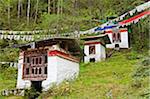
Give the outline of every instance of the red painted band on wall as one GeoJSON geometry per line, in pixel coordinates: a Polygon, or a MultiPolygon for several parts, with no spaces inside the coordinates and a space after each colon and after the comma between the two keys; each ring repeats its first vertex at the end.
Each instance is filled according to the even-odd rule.
{"type": "Polygon", "coordinates": [[[48,54],[48,56],[58,56],[68,60],[70,60],[74,62],[77,62],[78,64],[79,61],[80,60],[70,55],[63,52],[56,50],[52,50],[54,51],[49,51],[48,54]]]}
{"type": "MultiPolygon", "coordinates": [[[[118,31],[121,33],[123,33],[129,31],[127,29],[123,29],[118,31]]],[[[106,35],[108,33],[113,33],[113,31],[111,30],[107,31],[105,31],[106,35]]]]}
{"type": "Polygon", "coordinates": [[[128,30],[126,29],[124,29],[119,31],[122,33],[123,32],[128,32],[128,30]]]}
{"type": "Polygon", "coordinates": [[[88,45],[95,44],[103,44],[100,42],[86,42],[88,43],[84,43],[84,45],[88,45]]]}
{"type": "Polygon", "coordinates": [[[113,33],[113,31],[111,30],[109,30],[104,32],[107,34],[108,33],[113,33]]]}

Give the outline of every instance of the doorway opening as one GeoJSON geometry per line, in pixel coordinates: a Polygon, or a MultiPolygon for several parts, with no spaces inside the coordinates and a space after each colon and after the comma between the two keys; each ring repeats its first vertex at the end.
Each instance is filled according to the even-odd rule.
{"type": "Polygon", "coordinates": [[[27,90],[26,89],[25,98],[30,99],[37,99],[42,91],[42,81],[31,81],[31,89],[27,90]]]}
{"type": "Polygon", "coordinates": [[[38,92],[42,92],[42,81],[31,81],[32,85],[30,86],[38,92]]]}
{"type": "Polygon", "coordinates": [[[90,62],[95,62],[95,58],[90,58],[90,62]]]}

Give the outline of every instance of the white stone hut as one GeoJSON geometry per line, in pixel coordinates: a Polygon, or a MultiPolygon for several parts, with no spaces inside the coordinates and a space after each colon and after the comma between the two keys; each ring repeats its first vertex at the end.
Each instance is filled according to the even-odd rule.
{"type": "Polygon", "coordinates": [[[85,63],[90,62],[94,62],[98,61],[105,60],[106,56],[106,50],[105,52],[106,44],[110,44],[110,42],[109,38],[107,34],[104,34],[96,36],[91,36],[84,38],[81,39],[85,41],[84,44],[84,61],[85,63]]]}
{"type": "Polygon", "coordinates": [[[107,29],[105,32],[106,35],[107,33],[110,39],[111,43],[112,44],[106,44],[106,47],[109,48],[117,48],[115,47],[120,48],[129,48],[129,40],[128,29],[126,28],[121,28],[117,29],[116,28],[112,29],[107,29]]]}
{"type": "Polygon", "coordinates": [[[21,45],[19,46],[20,50],[19,61],[18,71],[17,86],[18,89],[22,89],[29,88],[32,86],[39,90],[47,90],[54,84],[59,84],[65,80],[71,80],[77,77],[79,73],[79,58],[75,57],[79,55],[81,51],[79,45],[75,39],[67,38],[51,38],[53,39],[49,39],[31,43],[29,44],[21,45]]]}

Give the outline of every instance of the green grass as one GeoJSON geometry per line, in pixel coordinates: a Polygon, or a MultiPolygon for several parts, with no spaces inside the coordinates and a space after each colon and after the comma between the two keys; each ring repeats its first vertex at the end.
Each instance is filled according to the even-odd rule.
{"type": "MultiPolygon", "coordinates": [[[[16,88],[17,78],[17,69],[15,68],[10,68],[12,67],[8,68],[0,68],[0,92],[7,89],[15,89],[16,88]]],[[[22,97],[18,96],[13,96],[5,97],[0,95],[0,99],[22,99],[22,97]]]]}
{"type": "MultiPolygon", "coordinates": [[[[131,52],[125,51],[121,52],[114,53],[112,57],[102,62],[93,63],[89,63],[85,64],[86,63],[81,63],[80,68],[80,74],[77,80],[73,82],[70,83],[69,87],[71,91],[64,95],[62,93],[61,95],[59,94],[53,96],[49,96],[48,99],[112,99],[107,95],[111,90],[111,92],[113,99],[141,99],[140,95],[139,97],[140,92],[139,90],[143,89],[148,86],[145,86],[140,89],[132,88],[131,86],[133,82],[133,77],[132,79],[133,71],[135,71],[136,67],[142,59],[143,55],[131,52]]],[[[148,79],[144,80],[147,85],[148,83],[148,79]]],[[[67,86],[63,85],[59,88],[65,87],[64,88],[67,86]]],[[[44,95],[48,95],[48,93],[44,94],[44,95]]],[[[60,90],[58,89],[57,89],[56,92],[60,90]]],[[[61,91],[63,90],[61,89],[60,89],[61,91]]],[[[44,97],[47,98],[46,96],[44,97]]]]}
{"type": "Polygon", "coordinates": [[[17,70],[14,68],[6,68],[0,71],[1,72],[0,75],[0,91],[4,90],[5,89],[11,89],[15,88],[16,84],[17,76],[17,70]]]}

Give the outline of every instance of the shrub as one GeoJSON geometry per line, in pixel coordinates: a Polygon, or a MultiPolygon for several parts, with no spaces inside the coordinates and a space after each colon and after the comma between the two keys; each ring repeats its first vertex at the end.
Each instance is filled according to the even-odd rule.
{"type": "Polygon", "coordinates": [[[73,89],[69,83],[69,82],[66,81],[64,82],[60,85],[59,86],[57,85],[53,85],[53,87],[52,87],[47,91],[43,93],[42,94],[40,97],[42,99],[46,98],[44,97],[54,96],[56,97],[61,96],[66,96],[70,94],[73,90],[73,89]]]}
{"type": "Polygon", "coordinates": [[[34,99],[36,98],[41,94],[38,92],[33,88],[29,89],[27,89],[25,90],[25,94],[24,99],[34,99]]]}
{"type": "Polygon", "coordinates": [[[133,76],[134,77],[145,77],[150,76],[150,64],[149,66],[150,59],[149,58],[145,58],[139,65],[138,67],[137,65],[137,68],[134,73],[133,76]]]}

